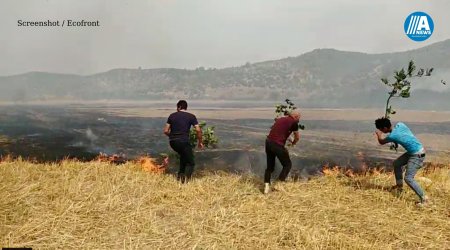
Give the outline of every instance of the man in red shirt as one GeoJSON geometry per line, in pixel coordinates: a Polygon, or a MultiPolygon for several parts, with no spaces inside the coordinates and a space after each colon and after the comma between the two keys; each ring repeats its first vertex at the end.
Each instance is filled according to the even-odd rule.
{"type": "Polygon", "coordinates": [[[278,158],[283,167],[283,168],[278,178],[279,181],[285,181],[288,175],[292,165],[289,155],[289,153],[285,147],[285,144],[291,134],[294,133],[294,140],[289,140],[294,146],[299,140],[298,123],[300,119],[301,115],[297,110],[293,110],[288,116],[282,117],[277,119],[272,127],[270,132],[266,140],[265,144],[265,148],[267,159],[267,168],[265,172],[264,179],[265,184],[264,193],[267,194],[270,190],[270,183],[271,175],[274,170],[275,166],[275,158],[278,158]]]}

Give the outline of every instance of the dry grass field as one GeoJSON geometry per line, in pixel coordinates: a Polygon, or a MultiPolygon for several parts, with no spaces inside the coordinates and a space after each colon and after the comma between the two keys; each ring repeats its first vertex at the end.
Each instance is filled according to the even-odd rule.
{"type": "Polygon", "coordinates": [[[193,181],[186,185],[179,185],[171,175],[160,175],[144,172],[137,164],[111,165],[106,163],[66,161],[52,164],[37,164],[20,160],[0,162],[0,247],[31,247],[38,249],[298,249],[450,249],[450,166],[432,171],[420,171],[420,181],[433,202],[429,207],[419,208],[414,205],[415,196],[409,188],[402,194],[391,193],[387,189],[393,182],[393,174],[376,172],[368,175],[348,177],[337,170],[326,171],[326,175],[314,177],[306,182],[291,182],[274,185],[277,190],[265,196],[261,192],[262,181],[252,176],[242,176],[223,173],[199,173],[193,181]]]}

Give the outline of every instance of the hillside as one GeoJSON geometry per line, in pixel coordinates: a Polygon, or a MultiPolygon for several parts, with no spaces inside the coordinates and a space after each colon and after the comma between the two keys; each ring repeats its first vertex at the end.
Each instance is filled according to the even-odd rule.
{"type": "Polygon", "coordinates": [[[423,249],[448,249],[450,242],[449,208],[450,204],[450,171],[448,167],[426,172],[420,171],[418,176],[424,176],[432,181],[424,182],[425,178],[419,179],[434,202],[429,207],[419,208],[414,206],[415,195],[409,189],[402,195],[391,193],[385,189],[393,183],[393,174],[375,172],[369,175],[348,177],[337,171],[327,171],[325,176],[318,176],[306,182],[289,182],[284,185],[275,185],[278,190],[266,195],[261,194],[261,180],[252,176],[241,176],[225,173],[204,173],[188,185],[179,185],[172,176],[151,174],[132,163],[117,166],[104,163],[90,163],[66,162],[42,165],[19,161],[0,162],[0,242],[0,246],[67,249],[116,249],[120,248],[135,249],[149,248],[154,249],[423,249]]]}
{"type": "Polygon", "coordinates": [[[409,60],[415,60],[417,67],[435,67],[435,74],[430,79],[419,79],[412,89],[414,99],[402,103],[403,107],[417,109],[450,110],[448,99],[450,92],[449,87],[440,83],[441,79],[450,80],[450,39],[418,49],[404,52],[381,54],[369,54],[328,49],[319,49],[297,56],[278,60],[246,64],[242,66],[219,69],[201,67],[194,70],[178,69],[114,69],[107,72],[86,76],[33,72],[20,75],[0,77],[0,101],[23,102],[37,100],[98,100],[111,99],[134,100],[152,100],[185,98],[194,99],[255,100],[281,100],[288,96],[303,107],[370,107],[381,106],[387,92],[380,82],[380,77],[392,77],[393,71],[406,66],[409,60]]]}

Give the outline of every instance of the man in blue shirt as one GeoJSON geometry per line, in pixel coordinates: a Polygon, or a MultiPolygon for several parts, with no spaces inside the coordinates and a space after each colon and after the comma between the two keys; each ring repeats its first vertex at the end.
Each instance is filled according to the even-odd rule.
{"type": "Polygon", "coordinates": [[[180,100],[177,104],[177,112],[172,113],[168,118],[167,122],[164,128],[164,132],[169,138],[171,148],[179,154],[180,158],[180,165],[177,179],[184,183],[190,179],[194,170],[195,165],[193,151],[190,141],[189,136],[191,126],[195,127],[198,142],[198,146],[201,150],[203,148],[202,137],[202,132],[197,120],[196,116],[186,111],[188,106],[186,100],[180,100]]]}
{"type": "Polygon", "coordinates": [[[396,185],[392,188],[402,190],[403,184],[403,174],[402,167],[406,165],[406,171],[404,179],[410,188],[419,196],[420,200],[419,205],[423,205],[427,203],[428,199],[420,185],[415,181],[414,177],[420,168],[422,168],[425,155],[425,150],[420,141],[416,138],[408,127],[403,122],[399,122],[393,127],[389,119],[385,117],[375,120],[375,123],[377,130],[375,131],[378,141],[381,145],[388,143],[396,143],[402,146],[407,152],[402,155],[393,162],[396,181],[396,185]],[[383,133],[388,135],[383,138],[383,133]]]}

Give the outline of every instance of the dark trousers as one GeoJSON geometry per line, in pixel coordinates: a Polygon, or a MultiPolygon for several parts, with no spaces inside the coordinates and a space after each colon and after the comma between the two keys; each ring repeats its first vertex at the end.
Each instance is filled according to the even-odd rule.
{"type": "Polygon", "coordinates": [[[267,169],[265,170],[264,181],[266,183],[270,183],[271,175],[275,168],[275,158],[278,158],[283,168],[278,178],[281,181],[285,181],[290,171],[292,164],[287,149],[283,146],[271,141],[267,139],[265,144],[265,148],[267,159],[267,169]]]}
{"type": "Polygon", "coordinates": [[[170,141],[170,145],[172,149],[178,153],[180,158],[180,162],[178,176],[178,180],[179,180],[184,183],[185,181],[190,179],[194,170],[195,165],[193,151],[192,147],[189,142],[177,141],[170,141]]]}

